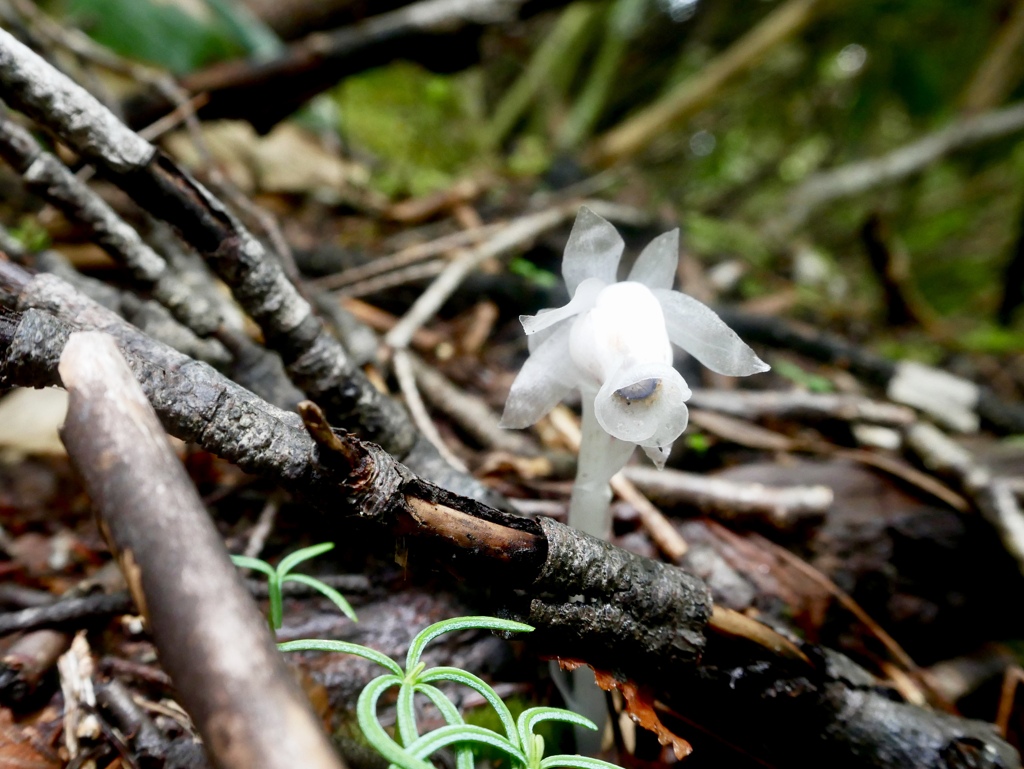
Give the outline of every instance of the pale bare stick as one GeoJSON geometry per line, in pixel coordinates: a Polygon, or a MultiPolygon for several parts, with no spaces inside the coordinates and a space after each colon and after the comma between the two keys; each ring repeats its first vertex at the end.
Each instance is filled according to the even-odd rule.
{"type": "Polygon", "coordinates": [[[424,279],[433,278],[443,273],[451,263],[439,258],[425,262],[417,263],[372,277],[362,281],[344,286],[338,290],[339,295],[347,297],[359,297],[374,294],[403,285],[424,279]]]}
{"type": "Polygon", "coordinates": [[[519,218],[511,222],[478,246],[467,250],[453,260],[416,301],[395,327],[385,337],[385,344],[397,349],[407,347],[414,332],[429,321],[472,271],[485,261],[519,247],[532,240],[544,232],[557,226],[575,213],[578,204],[573,202],[519,218]]]}

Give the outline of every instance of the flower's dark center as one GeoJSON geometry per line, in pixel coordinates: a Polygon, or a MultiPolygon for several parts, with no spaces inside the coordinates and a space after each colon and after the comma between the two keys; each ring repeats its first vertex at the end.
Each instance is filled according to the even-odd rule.
{"type": "Polygon", "coordinates": [[[657,389],[660,383],[660,379],[652,378],[643,380],[616,390],[616,394],[628,402],[634,402],[643,400],[649,398],[657,389]]]}

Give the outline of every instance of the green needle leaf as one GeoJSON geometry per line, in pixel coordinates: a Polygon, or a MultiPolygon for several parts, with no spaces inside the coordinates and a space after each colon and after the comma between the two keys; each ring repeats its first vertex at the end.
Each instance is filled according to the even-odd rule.
{"type": "Polygon", "coordinates": [[[384,654],[370,648],[355,643],[333,640],[305,639],[279,643],[278,648],[281,652],[302,651],[321,651],[353,654],[374,662],[392,672],[397,680],[396,683],[401,683],[405,673],[398,664],[384,654]]]}
{"type": "Polygon", "coordinates": [[[277,572],[282,577],[288,574],[296,566],[304,561],[308,560],[326,552],[334,548],[334,543],[327,542],[300,549],[283,558],[277,566],[277,572]]]}
{"type": "Polygon", "coordinates": [[[282,584],[285,582],[295,582],[303,584],[318,591],[329,599],[347,616],[354,622],[358,622],[356,615],[350,604],[338,591],[316,578],[303,574],[289,574],[282,579],[282,584]]]}
{"type": "Polygon", "coordinates": [[[230,555],[232,561],[237,567],[254,570],[270,576],[276,573],[274,568],[268,563],[260,559],[239,555],[230,555]]]}
{"type": "Polygon", "coordinates": [[[445,620],[429,626],[419,633],[413,640],[407,656],[406,670],[413,669],[417,664],[425,646],[435,638],[445,633],[454,632],[470,629],[485,629],[508,632],[531,632],[534,628],[523,623],[491,617],[481,616],[470,616],[445,620]]]}

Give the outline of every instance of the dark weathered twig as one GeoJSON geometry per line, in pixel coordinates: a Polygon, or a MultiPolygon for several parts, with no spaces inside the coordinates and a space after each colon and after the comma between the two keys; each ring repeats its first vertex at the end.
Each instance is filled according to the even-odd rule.
{"type": "Polygon", "coordinates": [[[262,328],[268,345],[280,354],[294,383],[326,409],[332,421],[376,442],[435,481],[498,503],[499,499],[470,477],[453,471],[417,432],[398,403],[377,391],[348,357],[339,342],[330,335],[312,309],[262,246],[214,196],[169,158],[122,124],[98,101],[4,31],[0,29],[0,84],[9,103],[32,117],[89,160],[97,164],[140,205],[174,226],[231,288],[240,305],[262,328]]]}
{"type": "MultiPolygon", "coordinates": [[[[129,613],[134,610],[131,597],[127,591],[122,590],[115,592],[81,596],[72,595],[63,597],[44,606],[30,607],[16,611],[0,613],[0,637],[17,632],[28,632],[47,629],[77,630],[92,624],[106,622],[110,617],[129,613]]],[[[360,575],[326,575],[317,578],[347,596],[366,594],[370,589],[367,577],[360,575]]],[[[284,596],[307,597],[320,595],[313,589],[297,583],[289,583],[281,587],[284,596]]],[[[246,588],[255,599],[266,599],[269,593],[266,581],[246,580],[246,588]]]]}
{"type": "Polygon", "coordinates": [[[185,471],[172,450],[152,410],[110,337],[95,332],[72,335],[60,359],[60,375],[70,394],[69,412],[61,435],[99,513],[101,528],[120,564],[136,604],[144,616],[159,651],[162,664],[174,681],[179,699],[190,714],[218,766],[275,769],[298,765],[336,769],[342,765],[277,650],[185,471]]]}
{"type": "Polygon", "coordinates": [[[22,177],[28,189],[61,210],[71,219],[88,227],[96,241],[117,261],[125,266],[138,281],[181,322],[200,336],[209,336],[221,325],[221,318],[215,308],[190,291],[178,281],[163,258],[149,247],[135,230],[118,216],[97,194],[81,181],[54,155],[42,149],[29,132],[16,123],[8,110],[0,105],[0,154],[22,177]]]}
{"type": "Polygon", "coordinates": [[[59,656],[67,650],[71,640],[67,634],[52,630],[37,630],[18,638],[6,651],[0,659],[0,706],[17,709],[26,705],[42,679],[55,665],[59,656]]]}
{"type": "Polygon", "coordinates": [[[104,621],[114,613],[124,613],[130,609],[130,600],[122,590],[124,583],[116,567],[109,563],[65,592],[61,599],[19,611],[0,615],[0,637],[19,631],[24,633],[9,648],[0,662],[0,700],[5,706],[14,707],[26,704],[43,677],[56,665],[58,660],[71,644],[69,632],[93,621],[104,621]],[[92,593],[96,588],[105,592],[92,593]]]}
{"type": "Polygon", "coordinates": [[[30,263],[38,270],[55,274],[98,303],[116,312],[148,335],[171,346],[185,354],[219,367],[227,366],[230,361],[230,357],[222,344],[215,340],[203,339],[174,319],[165,307],[153,301],[141,299],[133,293],[120,290],[103,282],[80,274],[63,255],[53,250],[45,250],[33,255],[28,254],[18,241],[14,239],[6,229],[0,226],[0,250],[23,265],[30,263]]]}
{"type": "Polygon", "coordinates": [[[116,678],[96,685],[96,703],[108,713],[121,733],[130,739],[135,752],[143,761],[152,762],[166,757],[169,740],[164,735],[145,711],[137,705],[128,689],[116,678]]]}
{"type": "Polygon", "coordinates": [[[78,628],[91,621],[103,621],[114,615],[128,613],[132,607],[130,597],[126,592],[120,592],[65,598],[46,606],[26,608],[15,612],[0,614],[0,637],[18,631],[28,631],[43,628],[78,628]]]}
{"type": "Polygon", "coordinates": [[[999,737],[993,725],[921,708],[901,701],[899,695],[844,656],[826,649],[805,648],[815,661],[816,674],[807,675],[798,669],[788,674],[759,662],[740,662],[728,655],[701,665],[700,672],[667,694],[664,701],[671,709],[732,744],[740,746],[772,766],[852,768],[857,767],[912,767],[935,769],[976,765],[1002,769],[1021,766],[1017,751],[999,737]]]}

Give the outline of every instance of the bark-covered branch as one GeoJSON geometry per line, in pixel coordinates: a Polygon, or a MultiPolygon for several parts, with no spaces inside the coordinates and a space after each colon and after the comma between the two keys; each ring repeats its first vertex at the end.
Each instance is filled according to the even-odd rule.
{"type": "Polygon", "coordinates": [[[222,320],[216,308],[191,292],[176,277],[164,258],[151,249],[131,226],[117,215],[103,199],[78,178],[53,154],[43,150],[28,131],[16,123],[8,110],[0,104],[0,154],[22,177],[28,189],[59,209],[71,220],[87,226],[97,243],[118,262],[126,267],[135,279],[160,302],[168,308],[175,317],[199,336],[208,336],[218,329],[222,320]]]}
{"type": "MultiPolygon", "coordinates": [[[[378,13],[356,23],[328,31],[318,31],[285,47],[279,54],[263,62],[243,59],[222,63],[184,78],[181,85],[189,92],[208,94],[208,102],[199,112],[205,118],[247,119],[260,131],[267,131],[317,94],[333,86],[344,76],[383,64],[395,58],[456,61],[463,67],[477,59],[475,48],[464,34],[453,43],[452,36],[466,31],[475,37],[485,25],[514,18],[526,0],[422,0],[382,13],[378,13]]],[[[166,113],[171,106],[166,99],[158,97],[139,97],[128,103],[126,109],[133,124],[143,125],[166,113]]],[[[375,8],[371,5],[367,10],[372,15],[375,8]]]]}
{"type": "Polygon", "coordinates": [[[333,422],[379,444],[436,482],[499,504],[500,499],[468,475],[457,473],[439,457],[435,448],[419,434],[399,404],[376,389],[334,338],[262,244],[208,191],[174,161],[125,126],[97,100],[5,31],[0,29],[0,86],[8,103],[33,118],[106,173],[143,208],[172,225],[226,283],[243,309],[261,326],[268,345],[282,356],[291,379],[309,396],[322,405],[333,422]]]}
{"type": "Polygon", "coordinates": [[[289,769],[297,765],[322,769],[341,769],[341,764],[306,699],[278,652],[267,626],[246,589],[185,470],[174,453],[149,404],[110,336],[93,332],[73,334],[65,346],[58,369],[70,396],[68,416],[61,436],[99,514],[101,527],[157,646],[163,668],[172,676],[179,699],[191,716],[217,765],[226,769],[289,769]]]}

